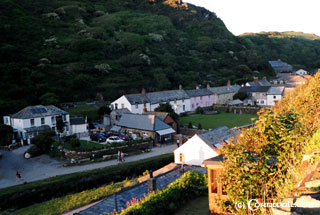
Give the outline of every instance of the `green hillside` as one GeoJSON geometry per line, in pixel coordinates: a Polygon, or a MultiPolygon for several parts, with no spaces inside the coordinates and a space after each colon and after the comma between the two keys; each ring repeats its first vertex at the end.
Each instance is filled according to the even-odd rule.
{"type": "Polygon", "coordinates": [[[275,60],[279,59],[293,65],[296,70],[301,68],[306,69],[312,72],[319,68],[320,68],[320,37],[314,34],[307,34],[300,32],[262,32],[257,34],[251,33],[244,34],[240,36],[242,38],[246,40],[250,49],[255,50],[264,55],[264,57],[270,60],[275,60]]]}
{"type": "Polygon", "coordinates": [[[36,104],[59,104],[60,102],[90,100],[96,99],[97,93],[102,94],[105,100],[109,101],[124,93],[130,93],[139,92],[143,86],[149,91],[168,89],[176,89],[180,83],[186,88],[193,88],[197,82],[204,85],[209,83],[213,86],[225,85],[229,78],[234,83],[241,83],[253,77],[252,71],[256,70],[260,71],[260,76],[273,74],[265,58],[259,57],[256,51],[247,47],[248,43],[241,38],[236,37],[229,32],[222,21],[213,13],[201,8],[171,0],[77,0],[73,1],[61,0],[1,0],[0,5],[0,91],[0,115],[12,113],[27,105],[36,104]]]}

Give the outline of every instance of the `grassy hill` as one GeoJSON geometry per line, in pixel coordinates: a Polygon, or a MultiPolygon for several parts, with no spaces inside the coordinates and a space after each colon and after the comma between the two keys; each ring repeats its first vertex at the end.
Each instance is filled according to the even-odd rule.
{"type": "Polygon", "coordinates": [[[275,60],[280,59],[289,63],[293,65],[297,69],[303,68],[312,71],[320,67],[320,61],[319,57],[320,53],[320,37],[314,34],[307,34],[300,32],[262,32],[257,34],[251,33],[247,33],[239,36],[248,42],[248,48],[255,50],[264,55],[267,59],[271,60],[275,60]]]}
{"type": "Polygon", "coordinates": [[[225,85],[229,78],[234,83],[242,83],[253,77],[252,71],[259,70],[261,76],[273,74],[267,62],[256,51],[247,47],[248,43],[241,38],[236,37],[227,30],[224,24],[215,14],[204,9],[172,0],[76,0],[72,1],[62,0],[1,0],[0,5],[0,91],[0,115],[13,113],[27,105],[36,104],[57,104],[68,101],[93,100],[99,95],[103,95],[105,100],[111,100],[124,93],[130,93],[139,92],[143,87],[150,91],[154,90],[175,89],[180,83],[186,88],[193,88],[196,83],[204,85],[209,83],[213,86],[225,85]]]}

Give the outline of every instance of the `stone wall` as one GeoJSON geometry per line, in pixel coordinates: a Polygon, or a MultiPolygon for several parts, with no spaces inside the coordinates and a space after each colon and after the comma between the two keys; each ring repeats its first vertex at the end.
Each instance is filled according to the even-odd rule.
{"type": "Polygon", "coordinates": [[[261,108],[262,107],[254,107],[238,106],[234,106],[218,105],[214,105],[212,110],[221,111],[229,112],[237,114],[249,113],[254,114],[258,112],[261,108]]]}

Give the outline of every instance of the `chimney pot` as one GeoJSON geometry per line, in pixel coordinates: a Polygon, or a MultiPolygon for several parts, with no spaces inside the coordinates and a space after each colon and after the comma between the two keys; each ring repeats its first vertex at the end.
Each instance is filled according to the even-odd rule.
{"type": "Polygon", "coordinates": [[[265,76],[264,75],[263,80],[267,80],[267,77],[265,76]]]}
{"type": "Polygon", "coordinates": [[[142,88],[141,94],[146,94],[146,92],[145,88],[142,88]]]}
{"type": "Polygon", "coordinates": [[[210,84],[208,82],[207,86],[208,90],[210,88],[210,84]]]}
{"type": "Polygon", "coordinates": [[[182,90],[183,88],[181,84],[179,84],[179,90],[182,90]]]}
{"type": "Polygon", "coordinates": [[[259,80],[258,77],[254,77],[253,79],[254,83],[258,83],[259,80]]]}
{"type": "Polygon", "coordinates": [[[231,81],[229,79],[227,82],[227,86],[231,86],[231,81]]]}

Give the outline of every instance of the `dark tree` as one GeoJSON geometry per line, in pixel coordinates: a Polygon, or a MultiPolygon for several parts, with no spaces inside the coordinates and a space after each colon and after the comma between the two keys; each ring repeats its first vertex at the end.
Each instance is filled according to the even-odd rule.
{"type": "Polygon", "coordinates": [[[35,137],[31,140],[31,143],[37,146],[41,151],[43,153],[49,152],[50,150],[51,144],[55,141],[52,138],[52,137],[54,134],[54,132],[50,131],[46,131],[41,133],[37,136],[35,137]]]}
{"type": "Polygon", "coordinates": [[[247,93],[243,92],[240,92],[236,93],[233,97],[234,100],[238,99],[242,101],[246,99],[247,97],[247,93]]]}
{"type": "Polygon", "coordinates": [[[103,106],[99,108],[98,111],[98,115],[101,116],[105,115],[105,114],[109,115],[111,112],[111,110],[109,106],[103,106]]]}
{"type": "Polygon", "coordinates": [[[62,121],[62,117],[57,117],[57,122],[56,123],[57,129],[59,133],[63,133],[64,132],[64,128],[65,124],[63,120],[62,121]]]}
{"type": "Polygon", "coordinates": [[[199,114],[203,114],[204,112],[203,108],[201,107],[197,107],[196,109],[196,113],[199,114]]]}
{"type": "Polygon", "coordinates": [[[0,124],[0,146],[4,146],[9,145],[12,143],[13,133],[13,128],[10,126],[2,124],[0,124]]]}
{"type": "Polygon", "coordinates": [[[178,121],[179,117],[175,112],[170,104],[167,102],[168,103],[161,104],[156,108],[153,110],[160,112],[165,112],[169,113],[169,114],[172,118],[173,120],[178,121]]]}
{"type": "Polygon", "coordinates": [[[192,122],[189,122],[188,124],[188,128],[193,128],[192,122]]]}
{"type": "Polygon", "coordinates": [[[200,122],[198,125],[198,129],[201,130],[202,128],[202,126],[200,122]]]}

